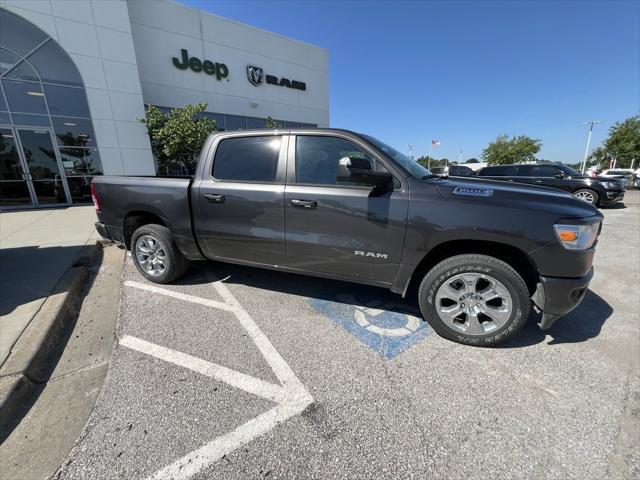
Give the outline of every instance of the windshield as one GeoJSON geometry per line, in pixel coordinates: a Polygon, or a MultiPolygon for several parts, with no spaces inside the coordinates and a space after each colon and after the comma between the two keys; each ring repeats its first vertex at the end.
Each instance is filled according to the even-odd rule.
{"type": "Polygon", "coordinates": [[[406,156],[392,147],[371,136],[365,135],[361,135],[393,159],[404,168],[415,178],[420,179],[431,177],[434,175],[429,170],[420,164],[406,156]]]}

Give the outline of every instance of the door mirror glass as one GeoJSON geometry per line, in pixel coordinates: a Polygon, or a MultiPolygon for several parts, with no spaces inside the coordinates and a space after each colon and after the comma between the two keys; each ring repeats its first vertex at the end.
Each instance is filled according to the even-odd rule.
{"type": "Polygon", "coordinates": [[[561,179],[565,178],[565,174],[563,173],[557,173],[555,176],[556,179],[561,179]]]}
{"type": "Polygon", "coordinates": [[[386,187],[392,185],[392,175],[387,172],[378,172],[372,170],[370,161],[368,159],[353,157],[343,157],[339,159],[336,174],[337,182],[347,182],[378,187],[386,187]]]}

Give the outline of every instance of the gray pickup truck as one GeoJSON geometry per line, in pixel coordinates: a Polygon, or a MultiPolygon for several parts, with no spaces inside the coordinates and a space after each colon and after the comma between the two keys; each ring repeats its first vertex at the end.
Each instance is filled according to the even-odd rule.
{"type": "Polygon", "coordinates": [[[206,140],[193,178],[124,177],[95,177],[91,188],[98,216],[97,229],[102,236],[128,247],[139,273],[154,283],[169,283],[186,272],[189,261],[208,259],[373,285],[404,295],[418,285],[418,300],[424,318],[439,335],[460,343],[491,346],[514,336],[526,323],[533,303],[542,329],[548,329],[556,319],[572,310],[582,301],[593,274],[592,260],[603,217],[596,208],[555,189],[473,178],[441,178],[374,137],[343,130],[327,129],[243,131],[213,134],[206,140]]]}

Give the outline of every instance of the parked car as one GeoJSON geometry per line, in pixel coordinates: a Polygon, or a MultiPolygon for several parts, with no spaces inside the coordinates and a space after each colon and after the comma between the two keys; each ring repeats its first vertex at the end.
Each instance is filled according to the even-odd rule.
{"type": "Polygon", "coordinates": [[[325,129],[293,129],[211,133],[203,147],[193,179],[95,176],[91,186],[98,217],[96,228],[101,235],[128,247],[137,270],[152,283],[170,283],[186,272],[189,261],[209,259],[384,287],[405,296],[415,281],[421,313],[437,333],[458,343],[492,346],[516,335],[528,319],[532,301],[542,313],[539,327],[547,330],[557,319],[575,308],[582,300],[593,275],[592,263],[603,217],[597,209],[559,190],[464,177],[443,179],[376,138],[343,130],[325,129]]]}
{"type": "Polygon", "coordinates": [[[609,206],[624,199],[624,185],[616,179],[609,179],[598,177],[593,178],[582,174],[575,170],[564,165],[554,164],[515,164],[511,165],[490,166],[484,168],[478,173],[478,177],[551,187],[571,193],[574,197],[596,206],[609,206]]]}
{"type": "Polygon", "coordinates": [[[624,187],[630,186],[634,186],[636,178],[635,174],[633,169],[608,169],[603,171],[597,176],[604,179],[613,179],[620,180],[624,187]]]}
{"type": "Polygon", "coordinates": [[[466,166],[462,165],[449,165],[447,166],[442,166],[432,167],[430,170],[433,174],[441,176],[474,176],[475,172],[470,168],[466,166]]]}

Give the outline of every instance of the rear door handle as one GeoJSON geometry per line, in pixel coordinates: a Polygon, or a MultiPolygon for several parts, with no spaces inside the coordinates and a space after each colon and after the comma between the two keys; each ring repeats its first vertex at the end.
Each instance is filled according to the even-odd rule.
{"type": "Polygon", "coordinates": [[[212,203],[224,203],[225,201],[225,195],[221,194],[217,194],[209,193],[204,195],[204,196],[207,200],[208,201],[212,203]]]}
{"type": "Polygon", "coordinates": [[[310,209],[313,209],[317,207],[317,202],[312,200],[291,199],[290,204],[295,207],[310,209]]]}

